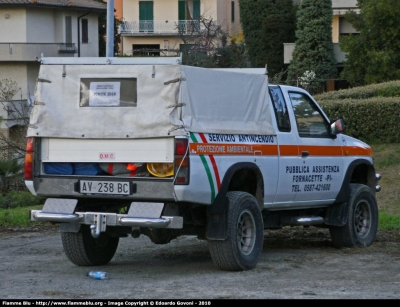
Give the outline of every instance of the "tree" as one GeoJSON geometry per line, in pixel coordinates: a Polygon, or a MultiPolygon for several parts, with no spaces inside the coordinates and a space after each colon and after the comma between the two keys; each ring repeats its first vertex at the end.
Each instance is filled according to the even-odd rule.
{"type": "Polygon", "coordinates": [[[1,186],[0,190],[3,195],[7,193],[10,189],[10,182],[12,178],[12,176],[18,174],[22,169],[22,165],[18,160],[14,159],[10,159],[0,158],[0,180],[1,186]]]}
{"type": "Polygon", "coordinates": [[[294,6],[292,0],[240,0],[239,2],[242,28],[244,33],[245,41],[248,48],[249,58],[253,67],[264,67],[267,63],[269,75],[273,76],[281,72],[284,68],[283,58],[284,48],[283,43],[295,42],[296,12],[296,6],[294,6]]]}
{"type": "Polygon", "coordinates": [[[267,15],[267,11],[268,7],[272,5],[272,0],[239,0],[240,15],[240,19],[245,41],[248,51],[249,59],[253,67],[264,67],[267,63],[265,55],[265,44],[264,35],[262,27],[263,22],[267,15]]]}
{"type": "Polygon", "coordinates": [[[13,100],[14,97],[20,89],[15,81],[8,79],[0,80],[0,102],[7,114],[7,122],[4,118],[0,120],[7,126],[9,133],[7,134],[0,133],[0,157],[7,158],[23,159],[25,155],[26,137],[26,133],[29,122],[29,117],[31,108],[31,104],[24,100],[13,100]]]}
{"type": "MultiPolygon", "coordinates": [[[[0,81],[0,102],[7,113],[7,120],[6,125],[9,131],[9,134],[0,133],[0,189],[3,194],[9,190],[10,181],[13,179],[13,175],[18,174],[22,168],[21,160],[25,157],[26,133],[29,122],[29,116],[31,108],[29,104],[22,100],[13,100],[13,98],[20,89],[15,81],[8,79],[4,79],[0,81]]],[[[0,121],[5,122],[2,118],[0,121]]]]}
{"type": "Polygon", "coordinates": [[[352,85],[364,85],[400,79],[400,1],[396,0],[358,0],[359,14],[353,11],[346,14],[345,17],[359,33],[340,38],[340,44],[341,50],[347,53],[343,71],[341,77],[345,79],[352,85]]]}
{"type": "Polygon", "coordinates": [[[180,40],[182,44],[179,51],[182,52],[183,60],[183,64],[187,65],[210,68],[243,67],[247,67],[248,62],[245,45],[241,42],[237,42],[236,39],[231,39],[228,45],[228,34],[222,29],[221,25],[217,24],[212,18],[208,18],[204,16],[199,16],[198,19],[187,22],[183,24],[179,23],[176,26],[180,40]]]}
{"type": "Polygon", "coordinates": [[[332,36],[332,4],[331,0],[303,0],[299,7],[297,14],[296,44],[293,53],[293,58],[289,66],[287,83],[297,85],[299,78],[315,74],[315,79],[311,83],[307,81],[308,89],[312,92],[319,92],[323,90],[326,81],[336,77],[337,72],[333,49],[332,36]]]}
{"type": "MultiPolygon", "coordinates": [[[[106,44],[107,22],[107,13],[99,13],[98,18],[99,40],[99,56],[101,57],[105,57],[106,55],[106,44]]],[[[121,25],[122,21],[118,19],[114,16],[114,54],[117,54],[119,51],[119,45],[121,41],[121,36],[118,30],[119,30],[119,26],[121,25]]],[[[105,3],[105,1],[101,0],[94,0],[98,2],[105,3]]]]}
{"type": "Polygon", "coordinates": [[[265,18],[262,22],[263,41],[264,51],[264,65],[268,64],[268,72],[271,77],[282,72],[285,68],[283,61],[284,55],[284,47],[283,43],[291,43],[295,42],[296,18],[296,6],[293,6],[293,0],[280,0],[278,1],[273,1],[268,7],[267,14],[265,18]]]}

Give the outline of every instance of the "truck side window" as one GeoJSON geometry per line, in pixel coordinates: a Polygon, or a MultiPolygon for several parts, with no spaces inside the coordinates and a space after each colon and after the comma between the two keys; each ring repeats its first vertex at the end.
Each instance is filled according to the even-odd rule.
{"type": "Polygon", "coordinates": [[[272,101],[278,127],[279,131],[289,132],[291,130],[289,116],[287,108],[281,89],[277,86],[269,86],[270,96],[272,101]]]}
{"type": "Polygon", "coordinates": [[[329,126],[322,115],[319,110],[308,96],[302,93],[290,92],[289,95],[292,104],[298,130],[299,136],[302,137],[329,137],[329,126]]]}

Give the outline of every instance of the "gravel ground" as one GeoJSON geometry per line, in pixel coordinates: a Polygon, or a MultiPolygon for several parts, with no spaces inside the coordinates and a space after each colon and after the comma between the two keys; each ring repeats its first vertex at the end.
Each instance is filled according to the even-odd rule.
{"type": "Polygon", "coordinates": [[[133,299],[318,299],[400,299],[400,231],[387,232],[379,232],[376,240],[372,246],[367,248],[337,249],[333,247],[327,229],[296,227],[273,231],[266,231],[263,252],[255,269],[241,272],[228,272],[219,270],[212,262],[206,241],[201,241],[194,237],[186,236],[180,237],[165,245],[154,245],[145,235],[135,239],[130,237],[121,239],[115,256],[109,264],[101,267],[79,267],[69,262],[64,253],[58,227],[51,226],[22,229],[0,229],[0,299],[133,299]],[[108,272],[110,279],[101,281],[90,279],[84,275],[90,270],[99,270],[108,272]]]}

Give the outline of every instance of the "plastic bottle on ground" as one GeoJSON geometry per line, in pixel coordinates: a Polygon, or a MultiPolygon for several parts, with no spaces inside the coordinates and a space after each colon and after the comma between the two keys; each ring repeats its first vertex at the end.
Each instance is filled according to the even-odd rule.
{"type": "Polygon", "coordinates": [[[108,274],[107,272],[99,271],[89,271],[91,272],[87,272],[86,275],[87,276],[97,280],[104,280],[109,279],[108,274]]]}

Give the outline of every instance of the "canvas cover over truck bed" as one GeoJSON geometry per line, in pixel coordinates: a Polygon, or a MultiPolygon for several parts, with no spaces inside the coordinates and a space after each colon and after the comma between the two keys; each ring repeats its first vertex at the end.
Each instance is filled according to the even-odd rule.
{"type": "Polygon", "coordinates": [[[34,105],[27,134],[28,137],[113,139],[128,138],[148,138],[181,135],[186,135],[190,132],[200,132],[230,134],[275,134],[271,121],[268,90],[268,77],[264,75],[216,70],[173,64],[135,64],[133,59],[118,59],[117,64],[108,64],[105,57],[103,61],[79,58],[77,62],[72,58],[66,63],[51,59],[42,62],[35,92],[34,105]]]}

